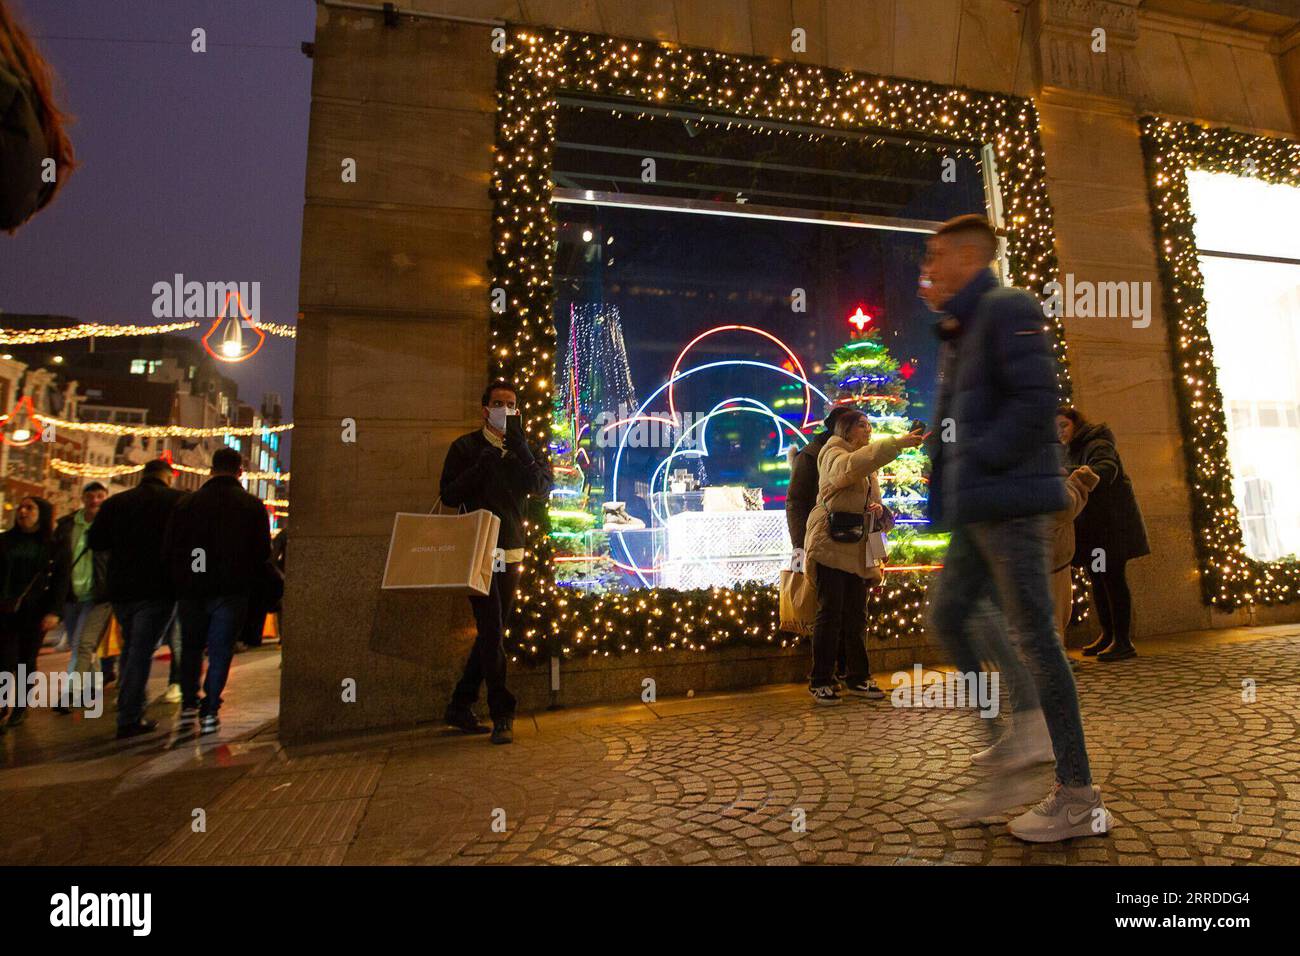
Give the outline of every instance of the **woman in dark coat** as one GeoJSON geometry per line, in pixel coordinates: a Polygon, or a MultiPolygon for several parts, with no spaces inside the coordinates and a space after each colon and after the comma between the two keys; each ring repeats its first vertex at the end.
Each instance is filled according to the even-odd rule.
{"type": "Polygon", "coordinates": [[[1093,601],[1102,630],[1100,637],[1082,650],[1084,654],[1108,663],[1137,656],[1131,640],[1132,602],[1126,575],[1127,561],[1150,553],[1145,526],[1131,483],[1118,454],[1113,433],[1106,424],[1091,424],[1074,408],[1062,406],[1057,415],[1058,436],[1065,447],[1070,469],[1088,466],[1101,478],[1075,522],[1076,546],[1072,564],[1085,569],[1092,585],[1093,601]]]}
{"type": "Polygon", "coordinates": [[[27,676],[35,671],[38,652],[46,633],[58,624],[61,598],[66,588],[65,569],[54,539],[54,508],[45,498],[24,497],[16,510],[14,527],[0,535],[0,673],[13,674],[15,707],[11,709],[8,722],[0,730],[20,724],[26,716],[26,687],[16,685],[19,664],[24,665],[27,676]]]}

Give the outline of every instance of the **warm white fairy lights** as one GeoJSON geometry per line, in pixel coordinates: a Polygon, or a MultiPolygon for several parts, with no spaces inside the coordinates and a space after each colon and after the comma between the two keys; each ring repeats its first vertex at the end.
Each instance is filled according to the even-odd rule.
{"type": "MultiPolygon", "coordinates": [[[[552,314],[556,221],[550,204],[559,94],[586,94],[628,102],[629,113],[641,106],[673,105],[704,112],[850,133],[946,138],[964,150],[990,144],[997,159],[1004,202],[1011,282],[1035,291],[1057,275],[1052,214],[1048,199],[1036,108],[1027,99],[668,45],[545,29],[517,28],[510,33],[499,76],[493,184],[494,287],[505,290],[506,308],[491,321],[490,364],[492,374],[516,382],[527,435],[542,452],[549,436],[556,331],[552,314]]],[[[653,589],[629,593],[587,594],[555,586],[544,502],[537,502],[529,526],[529,550],[509,642],[515,657],[533,658],[549,653],[600,655],[681,649],[701,651],[723,644],[742,643],[785,646],[797,639],[778,630],[779,609],[775,588],[752,586],[731,590],[682,591],[653,589]]],[[[892,638],[921,633],[927,575],[893,573],[872,597],[872,625],[878,638],[892,638]]],[[[1051,319],[1063,397],[1070,392],[1062,323],[1051,319]]]]}
{"type": "MultiPolygon", "coordinates": [[[[0,329],[0,346],[21,346],[39,344],[47,344],[84,339],[120,337],[141,337],[186,331],[197,327],[201,324],[192,320],[147,326],[114,324],[82,323],[73,326],[54,328],[10,329],[0,329]]],[[[265,322],[255,322],[256,327],[269,334],[291,338],[296,338],[296,326],[265,322]]]]}
{"type": "Polygon", "coordinates": [[[248,436],[287,431],[294,427],[292,423],[245,427],[225,426],[201,428],[171,425],[159,426],[137,425],[122,425],[98,422],[80,422],[64,420],[42,414],[37,416],[42,425],[52,425],[57,429],[106,435],[158,438],[207,438],[227,436],[248,436]]]}
{"type": "MultiPolygon", "coordinates": [[[[1289,603],[1300,599],[1300,563],[1292,561],[1261,562],[1246,555],[1239,517],[1232,490],[1232,476],[1227,444],[1228,431],[1207,322],[1207,307],[1193,228],[1195,222],[1187,189],[1187,170],[1195,169],[1257,177],[1271,183],[1300,186],[1300,142],[1148,116],[1140,121],[1169,336],[1179,374],[1175,374],[1203,593],[1206,602],[1226,609],[1255,604],[1289,603]]],[[[1275,344],[1261,341],[1260,348],[1275,344]]]]}

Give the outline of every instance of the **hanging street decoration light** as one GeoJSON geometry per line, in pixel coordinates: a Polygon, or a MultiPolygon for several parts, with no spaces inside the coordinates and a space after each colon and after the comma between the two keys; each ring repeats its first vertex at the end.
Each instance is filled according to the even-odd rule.
{"type": "Polygon", "coordinates": [[[19,399],[12,410],[6,415],[0,417],[0,441],[16,447],[24,447],[37,441],[41,432],[40,420],[35,410],[31,397],[26,395],[19,399]]]}
{"type": "Polygon", "coordinates": [[[259,327],[256,319],[247,312],[237,291],[227,293],[221,312],[203,338],[202,343],[206,351],[217,360],[231,363],[245,361],[257,353],[265,342],[266,334],[259,327]],[[256,336],[256,342],[249,347],[245,342],[244,322],[256,336]],[[232,315],[230,307],[233,298],[236,309],[232,315]]]}

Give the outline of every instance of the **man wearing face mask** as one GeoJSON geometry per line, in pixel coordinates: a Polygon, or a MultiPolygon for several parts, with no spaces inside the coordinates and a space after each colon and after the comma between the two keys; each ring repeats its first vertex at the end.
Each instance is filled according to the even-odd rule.
{"type": "Polygon", "coordinates": [[[487,732],[473,711],[480,684],[486,684],[493,744],[512,743],[515,699],[506,686],[506,657],[502,635],[513,604],[525,547],[525,523],[528,497],[548,494],[553,480],[547,465],[535,459],[523,433],[514,386],[500,379],[489,384],[482,395],[483,428],[457,438],[448,450],[439,484],[442,503],[469,511],[484,509],[496,515],[501,521],[497,546],[503,551],[504,567],[494,571],[488,595],[470,597],[478,635],[444,717],[447,723],[467,733],[487,732]]]}

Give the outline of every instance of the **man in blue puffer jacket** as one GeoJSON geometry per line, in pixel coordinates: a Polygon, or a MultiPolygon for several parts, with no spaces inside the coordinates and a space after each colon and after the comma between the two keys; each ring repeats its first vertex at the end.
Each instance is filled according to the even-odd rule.
{"type": "MultiPolygon", "coordinates": [[[[996,237],[985,219],[972,215],[949,220],[928,242],[923,271],[931,283],[922,296],[946,315],[937,328],[948,355],[936,405],[937,417],[929,450],[932,463],[930,507],[934,525],[952,530],[952,539],[931,605],[932,624],[949,643],[962,641],[974,609],[987,595],[990,581],[1036,685],[1056,761],[1056,784],[1046,799],[1010,822],[1010,833],[1027,841],[1046,842],[1107,833],[1112,821],[1091,778],[1074,681],[1056,632],[1048,575],[1049,515],[1069,506],[1053,419],[1058,402],[1056,367],[1042,309],[1030,293],[1000,286],[988,265],[996,254],[996,237]]],[[[984,800],[984,810],[993,810],[995,801],[984,800]]]]}

